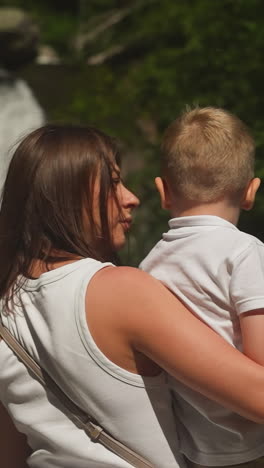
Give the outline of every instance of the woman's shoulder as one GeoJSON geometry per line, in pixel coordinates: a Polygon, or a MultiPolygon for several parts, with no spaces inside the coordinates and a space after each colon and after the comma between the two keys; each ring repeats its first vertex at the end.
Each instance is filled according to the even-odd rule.
{"type": "Polygon", "coordinates": [[[100,316],[109,317],[111,321],[115,320],[120,324],[122,323],[131,327],[138,326],[143,327],[144,323],[149,326],[149,322],[150,316],[159,315],[160,309],[166,307],[167,302],[173,300],[173,306],[177,304],[177,300],[162,283],[145,272],[136,268],[130,267],[112,267],[110,266],[102,269],[95,274],[89,284],[86,297],[89,304],[89,310],[91,310],[90,305],[94,304],[100,316]]]}
{"type": "Polygon", "coordinates": [[[161,301],[165,304],[167,295],[172,295],[162,283],[147,273],[137,268],[124,266],[120,267],[110,267],[104,268],[94,275],[90,284],[94,290],[94,292],[97,297],[101,294],[102,305],[105,304],[108,309],[119,310],[124,310],[124,306],[126,313],[133,310],[134,318],[136,313],[145,313],[150,307],[153,300],[157,301],[161,301]],[[137,309],[141,308],[141,312],[137,309]]]}
{"type": "Polygon", "coordinates": [[[155,375],[159,368],[148,359],[142,355],[135,357],[135,353],[136,349],[134,345],[139,333],[146,334],[149,329],[151,308],[151,288],[149,285],[156,281],[146,273],[131,267],[118,267],[110,266],[102,269],[95,274],[88,286],[86,294],[86,318],[89,331],[100,351],[111,361],[120,367],[136,374],[141,372],[145,375],[155,375]]]}
{"type": "Polygon", "coordinates": [[[100,270],[100,272],[94,277],[96,281],[103,283],[105,291],[109,291],[110,295],[113,292],[112,288],[116,288],[118,286],[121,297],[123,293],[131,292],[133,287],[137,287],[137,292],[141,291],[146,293],[148,288],[152,289],[160,285],[160,282],[150,275],[144,271],[134,267],[125,266],[121,266],[113,267],[109,266],[100,270]]]}

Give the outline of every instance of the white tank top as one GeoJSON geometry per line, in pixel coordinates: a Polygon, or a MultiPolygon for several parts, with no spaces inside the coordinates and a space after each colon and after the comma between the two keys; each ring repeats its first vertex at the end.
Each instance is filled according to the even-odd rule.
{"type": "MultiPolygon", "coordinates": [[[[37,280],[27,280],[21,293],[21,306],[16,305],[14,315],[2,316],[5,325],[17,339],[78,405],[89,413],[113,436],[146,458],[158,468],[178,468],[178,461],[183,465],[178,453],[178,440],[171,407],[171,401],[165,372],[156,377],[142,377],[122,369],[110,361],[97,347],[88,329],[85,311],[85,297],[88,284],[95,273],[110,263],[101,263],[92,259],[84,259],[43,274],[37,280]]],[[[33,468],[127,468],[132,466],[98,444],[91,442],[85,433],[76,427],[61,404],[33,378],[25,367],[8,348],[2,340],[0,346],[0,398],[10,413],[18,429],[27,435],[29,444],[32,448],[33,452],[28,461],[28,465],[33,468]]]]}

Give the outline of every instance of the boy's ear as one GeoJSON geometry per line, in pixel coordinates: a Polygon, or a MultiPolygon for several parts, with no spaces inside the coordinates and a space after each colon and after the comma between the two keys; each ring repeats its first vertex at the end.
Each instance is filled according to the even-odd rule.
{"type": "Polygon", "coordinates": [[[253,178],[249,183],[244,194],[241,204],[241,208],[248,211],[249,210],[253,207],[255,199],[256,194],[261,182],[262,181],[258,178],[253,178]]]}
{"type": "Polygon", "coordinates": [[[160,177],[156,177],[155,180],[155,184],[160,196],[161,203],[161,207],[164,209],[169,210],[171,207],[171,202],[169,194],[169,190],[166,181],[160,177]]]}

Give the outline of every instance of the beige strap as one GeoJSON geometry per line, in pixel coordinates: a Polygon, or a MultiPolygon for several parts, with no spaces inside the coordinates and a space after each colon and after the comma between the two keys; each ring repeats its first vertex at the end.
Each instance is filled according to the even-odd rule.
{"type": "Polygon", "coordinates": [[[98,442],[136,468],[156,468],[152,464],[117,440],[104,431],[104,429],[97,424],[96,421],[87,414],[80,408],[69,398],[49,375],[45,370],[41,368],[13,336],[6,327],[3,326],[0,319],[0,335],[11,349],[24,364],[30,369],[41,384],[46,387],[63,403],[64,407],[70,411],[77,426],[84,430],[93,442],[98,442]]]}

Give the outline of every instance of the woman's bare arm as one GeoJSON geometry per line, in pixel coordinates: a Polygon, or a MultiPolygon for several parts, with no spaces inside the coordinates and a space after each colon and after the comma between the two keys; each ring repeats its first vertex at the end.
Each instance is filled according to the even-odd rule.
{"type": "Polygon", "coordinates": [[[27,444],[25,436],[18,432],[12,422],[7,412],[1,403],[0,404],[0,466],[4,468],[27,468],[26,460],[30,453],[30,449],[27,444]]]}
{"type": "Polygon", "coordinates": [[[161,283],[142,271],[127,267],[102,269],[93,279],[88,289],[88,297],[87,318],[90,330],[97,344],[108,358],[119,365],[133,372],[133,352],[141,352],[182,382],[196,390],[247,418],[260,423],[264,423],[264,368],[249,359],[226,342],[206,325],[192,315],[161,283]],[[97,309],[94,313],[88,312],[97,309]]]}

